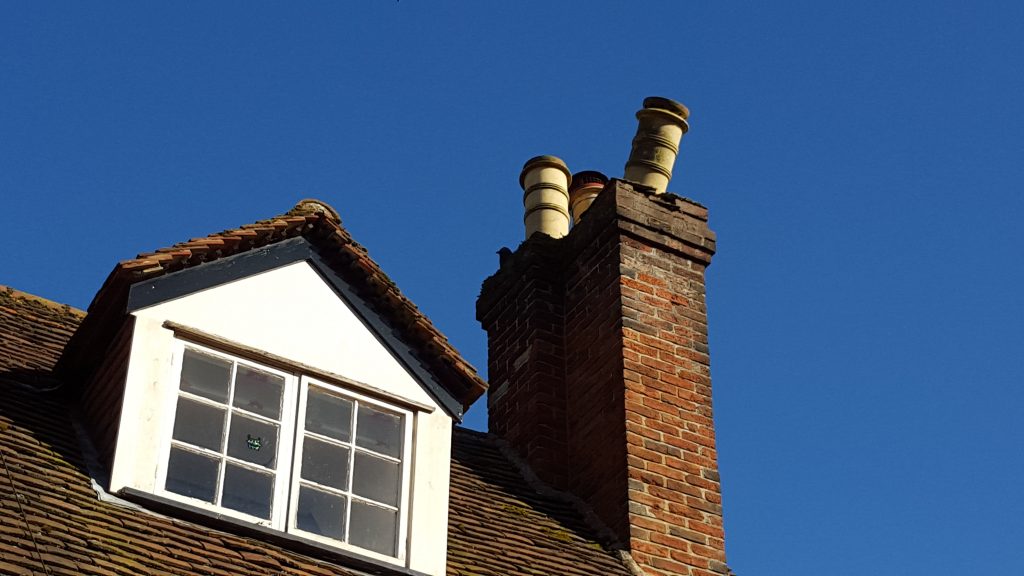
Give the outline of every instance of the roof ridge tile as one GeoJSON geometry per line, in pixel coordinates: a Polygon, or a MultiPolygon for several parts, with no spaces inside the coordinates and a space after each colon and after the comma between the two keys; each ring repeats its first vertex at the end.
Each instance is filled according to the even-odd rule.
{"type": "MultiPolygon", "coordinates": [[[[287,213],[165,247],[138,254],[136,258],[120,262],[110,274],[90,306],[90,312],[111,315],[125,308],[116,302],[127,297],[127,287],[134,283],[301,235],[324,248],[329,247],[325,262],[358,284],[357,291],[369,299],[392,329],[401,329],[400,337],[408,341],[414,352],[429,369],[439,370],[436,376],[466,408],[486,390],[487,384],[424,314],[403,295],[393,280],[374,262],[366,248],[359,244],[343,226],[335,210],[321,200],[301,200],[287,213]]],[[[103,352],[83,353],[77,349],[103,346],[109,337],[73,337],[69,346],[71,362],[91,362],[103,352]]],[[[87,318],[83,325],[84,332],[96,330],[91,326],[104,324],[98,319],[91,321],[87,318]]],[[[115,328],[109,324],[104,330],[115,328]]]]}
{"type": "Polygon", "coordinates": [[[41,305],[49,309],[61,312],[73,314],[79,316],[85,316],[86,312],[77,308],[26,292],[15,289],[9,286],[0,284],[0,293],[12,298],[20,299],[41,305]]]}

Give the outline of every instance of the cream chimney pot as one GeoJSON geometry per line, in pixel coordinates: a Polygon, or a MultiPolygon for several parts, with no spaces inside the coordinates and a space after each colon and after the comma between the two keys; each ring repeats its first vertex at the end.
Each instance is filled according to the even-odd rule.
{"type": "Polygon", "coordinates": [[[688,129],[687,119],[690,111],[683,105],[667,98],[650,97],[643,101],[644,108],[635,113],[639,123],[636,134],[633,140],[631,153],[625,167],[625,180],[652,187],[658,192],[665,192],[671,178],[681,139],[688,129]]]}
{"type": "Polygon", "coordinates": [[[533,158],[526,162],[520,176],[520,184],[523,189],[524,219],[526,238],[530,238],[537,231],[555,238],[562,238],[569,233],[569,200],[568,185],[571,174],[565,163],[557,157],[544,155],[533,158]]]}

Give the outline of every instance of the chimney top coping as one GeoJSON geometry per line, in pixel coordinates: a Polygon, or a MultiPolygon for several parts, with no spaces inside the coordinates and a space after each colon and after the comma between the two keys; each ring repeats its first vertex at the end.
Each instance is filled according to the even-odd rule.
{"type": "Polygon", "coordinates": [[[685,213],[705,221],[708,221],[708,208],[703,204],[693,199],[676,194],[672,192],[657,192],[654,188],[638,183],[627,180],[613,178],[609,182],[628,187],[638,192],[643,194],[653,201],[656,201],[664,205],[666,204],[671,205],[685,213]]]}

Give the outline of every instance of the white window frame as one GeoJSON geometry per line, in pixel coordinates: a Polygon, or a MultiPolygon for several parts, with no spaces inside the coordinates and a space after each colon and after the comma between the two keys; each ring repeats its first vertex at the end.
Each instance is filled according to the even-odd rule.
{"type": "MultiPolygon", "coordinates": [[[[203,346],[176,340],[172,363],[173,385],[168,387],[168,397],[165,402],[169,415],[165,420],[166,426],[161,435],[161,457],[158,464],[156,491],[159,495],[213,512],[277,530],[284,530],[286,515],[279,512],[286,505],[291,469],[291,453],[294,442],[294,425],[287,425],[295,420],[295,402],[288,399],[294,397],[297,384],[295,375],[203,346]],[[231,375],[234,391],[234,378],[237,366],[241,365],[283,377],[285,384],[282,393],[282,408],[278,441],[277,468],[274,473],[274,484],[270,519],[261,518],[205,501],[165,490],[171,448],[175,442],[172,438],[177,411],[177,399],[181,396],[209,405],[220,404],[187,392],[180,391],[180,382],[184,353],[187,348],[234,363],[231,375]]],[[[223,465],[218,477],[217,489],[219,494],[223,486],[223,465]]],[[[211,455],[215,452],[190,445],[190,450],[211,455]]],[[[233,410],[243,410],[231,406],[232,395],[225,406],[229,414],[233,410]]],[[[225,454],[217,456],[219,460],[238,462],[225,454]]],[[[251,464],[239,462],[243,466],[253,468],[251,464]]],[[[225,427],[230,419],[226,418],[225,427]]]]}
{"type": "MultiPolygon", "coordinates": [[[[361,394],[343,386],[297,372],[289,372],[206,346],[175,338],[169,379],[174,385],[167,387],[165,424],[161,432],[159,460],[154,494],[217,514],[265,527],[392,564],[406,565],[409,547],[408,531],[410,512],[414,416],[413,412],[407,408],[361,394]],[[261,518],[205,501],[165,490],[171,448],[177,441],[172,440],[178,397],[182,396],[211,405],[221,404],[179,389],[184,355],[186,348],[235,363],[232,372],[232,393],[226,405],[227,410],[245,410],[231,406],[234,388],[234,378],[238,364],[283,377],[282,406],[278,443],[277,468],[274,474],[274,486],[269,520],[261,518]],[[305,431],[305,411],[309,385],[315,385],[339,396],[401,415],[402,424],[402,448],[400,456],[400,492],[397,513],[398,530],[394,557],[383,554],[338,540],[298,529],[296,523],[298,498],[301,472],[302,438],[305,431]]],[[[190,445],[189,450],[215,455],[223,461],[236,462],[236,458],[220,454],[190,445]]],[[[218,497],[223,487],[223,462],[217,483],[218,497]]],[[[351,515],[351,484],[346,514],[351,515]]],[[[253,468],[250,463],[238,462],[246,467],[253,468]]],[[[350,526],[346,517],[346,532],[350,526]]],[[[353,411],[353,424],[357,418],[353,411]]],[[[353,427],[353,444],[356,431],[353,427]]]]}
{"type": "MultiPolygon", "coordinates": [[[[301,375],[299,407],[297,414],[305,414],[309,386],[316,386],[361,404],[368,404],[389,412],[400,414],[403,422],[402,433],[402,448],[399,460],[400,468],[400,486],[399,503],[397,509],[398,529],[395,542],[396,556],[388,556],[341,541],[302,530],[297,527],[298,499],[300,482],[299,463],[301,463],[303,445],[302,440],[305,430],[305,418],[298,419],[295,428],[295,452],[293,461],[296,465],[293,475],[289,508],[288,531],[316,541],[345,549],[349,549],[370,557],[390,562],[398,561],[405,563],[407,551],[408,509],[410,493],[413,415],[409,410],[371,398],[317,378],[301,375]]],[[[346,513],[346,531],[351,528],[349,520],[351,515],[353,495],[351,481],[348,491],[333,491],[347,494],[348,501],[346,513]]],[[[351,467],[356,451],[355,442],[357,413],[353,411],[352,448],[349,473],[351,477],[354,472],[351,467]]],[[[355,496],[356,499],[372,501],[355,496]]],[[[372,454],[370,450],[362,450],[372,454]]]]}

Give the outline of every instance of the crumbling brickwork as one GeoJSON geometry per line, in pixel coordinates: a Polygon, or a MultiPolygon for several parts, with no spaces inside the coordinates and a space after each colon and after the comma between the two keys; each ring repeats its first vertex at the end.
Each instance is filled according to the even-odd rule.
{"type": "Polygon", "coordinates": [[[541,479],[582,499],[612,531],[646,574],[707,576],[726,573],[720,492],[712,415],[704,274],[714,252],[715,236],[707,227],[707,209],[688,200],[612,180],[568,236],[557,241],[538,234],[525,242],[483,286],[477,314],[489,336],[490,424],[527,461],[541,479]]]}

